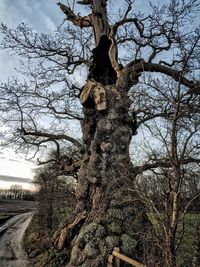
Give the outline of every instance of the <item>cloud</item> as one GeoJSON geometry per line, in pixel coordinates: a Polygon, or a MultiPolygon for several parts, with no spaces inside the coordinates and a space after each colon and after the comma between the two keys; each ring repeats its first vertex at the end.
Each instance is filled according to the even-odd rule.
{"type": "MultiPolygon", "coordinates": [[[[63,15],[56,4],[57,0],[36,0],[38,1],[32,0],[0,0],[0,22],[2,22],[12,29],[16,27],[23,22],[34,29],[35,31],[48,34],[54,32],[63,20],[63,15]]],[[[17,56],[11,56],[5,51],[0,51],[0,80],[7,81],[7,76],[19,76],[15,68],[19,66],[19,62],[17,56]]]]}
{"type": "Polygon", "coordinates": [[[43,32],[53,32],[62,20],[62,11],[61,13],[56,4],[57,0],[52,0],[48,1],[44,0],[1,0],[0,3],[0,17],[2,22],[6,24],[10,27],[15,27],[22,22],[23,22],[33,27],[36,31],[43,32]]]}
{"type": "Polygon", "coordinates": [[[11,176],[4,175],[0,175],[0,179],[1,181],[12,182],[16,182],[27,183],[31,183],[32,179],[28,178],[23,178],[11,176]]]}
{"type": "Polygon", "coordinates": [[[8,150],[8,148],[2,151],[1,150],[0,161],[0,175],[2,175],[4,177],[20,177],[21,179],[25,178],[32,179],[34,174],[33,173],[34,170],[36,166],[33,162],[27,161],[24,159],[24,155],[22,154],[16,154],[10,147],[8,150]]]}
{"type": "Polygon", "coordinates": [[[9,160],[9,161],[18,162],[20,163],[20,160],[10,159],[9,160]]]}

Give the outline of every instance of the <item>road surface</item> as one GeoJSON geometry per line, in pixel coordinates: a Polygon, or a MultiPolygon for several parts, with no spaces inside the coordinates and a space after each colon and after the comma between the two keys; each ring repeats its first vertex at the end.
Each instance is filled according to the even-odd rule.
{"type": "Polygon", "coordinates": [[[29,267],[31,266],[28,262],[25,252],[23,248],[23,237],[24,233],[30,222],[33,215],[33,213],[31,212],[21,214],[17,215],[9,220],[4,225],[0,227],[0,231],[4,232],[0,237],[0,267],[29,267]]]}

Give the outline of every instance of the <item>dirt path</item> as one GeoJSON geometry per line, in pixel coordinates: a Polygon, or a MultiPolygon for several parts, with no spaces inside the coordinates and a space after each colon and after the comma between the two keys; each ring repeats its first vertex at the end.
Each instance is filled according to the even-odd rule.
{"type": "MultiPolygon", "coordinates": [[[[14,217],[16,219],[11,221],[6,232],[0,237],[0,266],[3,267],[30,267],[30,265],[27,260],[22,244],[23,238],[24,233],[29,224],[33,214],[32,212],[27,212],[29,213],[20,214],[14,217]]],[[[9,225],[9,220],[8,223],[9,225]]]]}

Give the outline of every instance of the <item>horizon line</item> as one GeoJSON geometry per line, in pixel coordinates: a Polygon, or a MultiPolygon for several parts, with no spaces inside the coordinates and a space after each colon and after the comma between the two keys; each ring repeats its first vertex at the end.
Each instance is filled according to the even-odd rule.
{"type": "Polygon", "coordinates": [[[0,180],[2,181],[11,182],[16,181],[14,182],[19,182],[24,183],[22,182],[27,183],[32,183],[30,182],[34,179],[28,178],[18,177],[14,176],[4,175],[0,175],[0,180]]]}

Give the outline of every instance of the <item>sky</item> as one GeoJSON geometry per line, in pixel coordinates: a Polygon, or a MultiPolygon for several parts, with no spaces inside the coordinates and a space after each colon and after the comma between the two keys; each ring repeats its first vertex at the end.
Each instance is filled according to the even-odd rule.
{"type": "MultiPolygon", "coordinates": [[[[2,22],[9,27],[15,27],[22,22],[23,22],[30,26],[35,30],[39,32],[52,33],[62,24],[64,17],[58,6],[55,4],[59,1],[55,0],[0,0],[0,22],[2,22]]],[[[11,184],[17,184],[21,183],[24,188],[30,188],[30,182],[33,177],[34,173],[33,171],[36,165],[32,162],[28,162],[24,160],[24,155],[17,154],[11,149],[2,150],[0,147],[0,188],[9,188],[11,184]]],[[[8,55],[5,51],[0,51],[0,81],[7,81],[8,76],[16,76],[18,75],[14,68],[17,66],[17,59],[13,56],[8,55]]],[[[136,0],[135,3],[136,8],[142,8],[144,12],[144,2],[149,3],[149,1],[145,0],[136,0]]],[[[111,5],[120,7],[121,1],[111,0],[111,5]]],[[[62,3],[66,5],[68,1],[72,4],[73,0],[63,0],[62,3]]],[[[79,12],[80,10],[80,5],[77,5],[79,12]]],[[[153,0],[153,2],[157,2],[157,0],[153,0]]]]}
{"type": "MultiPolygon", "coordinates": [[[[63,17],[57,5],[55,0],[0,0],[0,21],[10,27],[15,27],[22,22],[26,23],[32,27],[37,31],[44,32],[51,32],[55,31],[58,26],[62,23],[63,17]]],[[[36,166],[33,162],[27,161],[25,160],[25,156],[21,154],[18,154],[10,148],[11,149],[4,149],[0,148],[0,188],[9,188],[13,184],[18,184],[22,185],[26,189],[31,189],[34,187],[30,183],[33,177],[34,173],[33,171],[36,166]]],[[[17,76],[15,69],[17,62],[16,58],[5,53],[5,51],[0,51],[0,81],[6,81],[9,76],[17,76]]]]}

